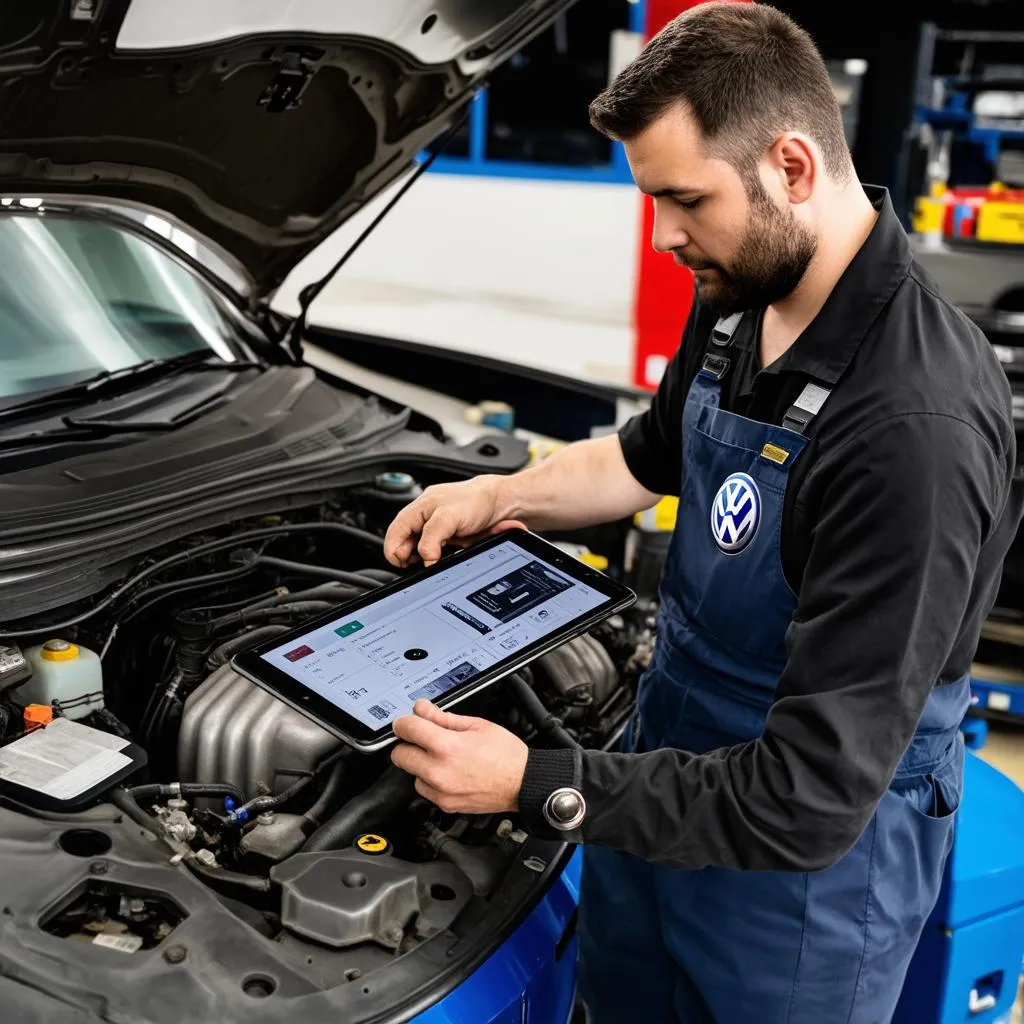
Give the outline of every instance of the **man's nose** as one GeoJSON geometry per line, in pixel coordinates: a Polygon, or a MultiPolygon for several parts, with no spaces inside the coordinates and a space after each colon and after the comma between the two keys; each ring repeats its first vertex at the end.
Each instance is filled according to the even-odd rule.
{"type": "Polygon", "coordinates": [[[691,242],[688,234],[671,211],[664,209],[661,201],[656,201],[654,208],[654,223],[652,235],[652,245],[656,252],[667,253],[677,249],[683,249],[691,242]]]}

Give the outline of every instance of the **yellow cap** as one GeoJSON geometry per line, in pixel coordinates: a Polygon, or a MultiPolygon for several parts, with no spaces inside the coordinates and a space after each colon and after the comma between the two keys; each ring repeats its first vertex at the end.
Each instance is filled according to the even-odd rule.
{"type": "Polygon", "coordinates": [[[79,650],[76,645],[62,640],[51,640],[42,645],[41,656],[44,660],[56,662],[75,660],[79,657],[79,650]]]}
{"type": "Polygon", "coordinates": [[[609,560],[604,556],[592,553],[588,551],[580,554],[577,559],[590,567],[600,571],[606,571],[609,565],[609,560]]]}
{"type": "Polygon", "coordinates": [[[361,852],[372,855],[380,855],[389,852],[391,847],[387,839],[377,834],[364,834],[357,838],[356,845],[361,852]]]}

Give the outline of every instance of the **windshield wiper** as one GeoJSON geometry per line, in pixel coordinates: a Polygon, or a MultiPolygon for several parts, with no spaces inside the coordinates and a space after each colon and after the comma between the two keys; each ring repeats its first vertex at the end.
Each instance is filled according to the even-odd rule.
{"type": "Polygon", "coordinates": [[[71,416],[62,416],[63,428],[52,428],[5,437],[0,434],[0,452],[8,450],[100,441],[119,435],[141,433],[163,433],[170,432],[194,422],[204,411],[221,400],[221,394],[199,403],[173,420],[117,420],[78,418],[71,416]]]}
{"type": "Polygon", "coordinates": [[[12,450],[22,450],[51,446],[62,446],[80,443],[98,442],[125,433],[170,431],[182,424],[176,423],[114,423],[82,421],[81,425],[69,425],[65,428],[49,429],[8,436],[0,436],[0,454],[12,450]]]}
{"type": "Polygon", "coordinates": [[[130,381],[133,388],[152,381],[161,380],[186,371],[193,372],[212,371],[231,372],[264,367],[261,362],[249,360],[224,361],[208,350],[203,349],[164,359],[152,359],[123,369],[103,371],[87,379],[57,390],[38,395],[0,410],[0,421],[17,418],[26,414],[66,407],[113,392],[123,393],[125,381],[130,381]]]}
{"type": "MultiPolygon", "coordinates": [[[[170,432],[194,422],[224,400],[224,390],[220,389],[215,394],[206,394],[191,405],[170,418],[149,420],[135,419],[114,419],[64,414],[60,419],[63,426],[59,428],[50,427],[8,436],[0,435],[0,452],[57,445],[103,441],[116,435],[170,432]]],[[[248,364],[255,367],[263,364],[248,364]]],[[[232,367],[236,364],[226,364],[232,367]]]]}

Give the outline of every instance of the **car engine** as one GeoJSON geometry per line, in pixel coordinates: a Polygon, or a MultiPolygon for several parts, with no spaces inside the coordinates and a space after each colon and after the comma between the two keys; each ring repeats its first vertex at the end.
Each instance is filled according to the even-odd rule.
{"type": "MultiPolygon", "coordinates": [[[[40,677],[11,681],[0,664],[0,722],[7,740],[26,731],[39,709],[130,741],[144,753],[145,766],[81,813],[60,815],[60,843],[91,863],[104,854],[106,822],[127,822],[159,847],[160,869],[190,875],[240,922],[321,988],[364,982],[435,936],[457,937],[460,922],[480,920],[494,901],[507,903],[510,872],[541,875],[547,864],[528,850],[530,840],[513,814],[474,817],[446,814],[416,794],[411,777],[391,766],[387,753],[355,754],[333,735],[232,670],[231,656],[395,578],[381,555],[383,534],[394,513],[421,490],[405,473],[386,473],[322,506],[234,523],[157,550],[125,568],[120,584],[104,596],[5,626],[1,662],[33,661],[47,644],[53,653],[71,645],[96,657],[76,690],[40,691],[40,677]]],[[[514,731],[532,745],[609,746],[620,736],[633,706],[636,683],[650,656],[653,641],[650,608],[644,602],[461,704],[459,712],[487,717],[514,731]]],[[[169,944],[189,912],[162,877],[140,870],[125,883],[101,874],[52,898],[38,925],[48,934],[129,953],[169,944]]],[[[34,836],[55,818],[6,796],[0,802],[34,836]],[[24,821],[40,818],[36,832],[24,821]]],[[[278,986],[272,973],[247,978],[249,986],[278,986]]]]}

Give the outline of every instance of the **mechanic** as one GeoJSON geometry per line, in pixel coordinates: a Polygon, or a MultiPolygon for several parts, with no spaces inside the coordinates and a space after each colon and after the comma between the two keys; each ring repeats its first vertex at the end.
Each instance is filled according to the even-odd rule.
{"type": "Polygon", "coordinates": [[[670,493],[682,496],[660,596],[656,650],[640,687],[637,709],[619,752],[532,749],[494,723],[440,711],[426,701],[396,723],[395,763],[417,776],[419,792],[453,813],[520,812],[533,832],[584,843],[580,984],[591,1022],[882,1024],[890,1019],[925,920],[936,902],[961,792],[963,749],[958,727],[969,703],[969,667],[1022,511],[1010,487],[1016,456],[1009,387],[992,348],[978,329],[943,299],[915,261],[886,191],[857,182],[826,67],[809,36],[770,6],[710,3],[683,14],[662,31],[590,107],[594,126],[624,143],[635,181],[655,201],[654,247],[694,270],[698,300],[651,407],[611,437],[584,441],[521,473],[431,487],[396,517],[384,546],[393,563],[436,562],[445,543],[465,543],[518,521],[538,530],[577,528],[630,515],[670,493]]]}

